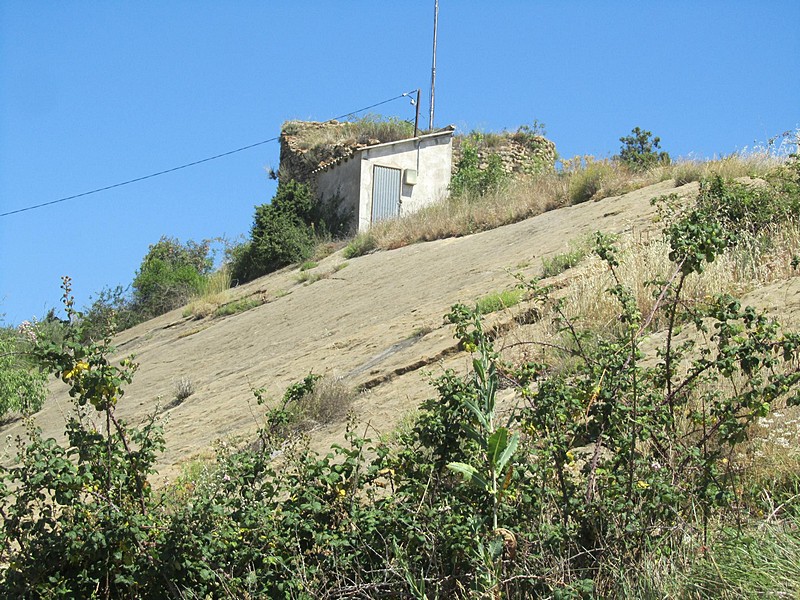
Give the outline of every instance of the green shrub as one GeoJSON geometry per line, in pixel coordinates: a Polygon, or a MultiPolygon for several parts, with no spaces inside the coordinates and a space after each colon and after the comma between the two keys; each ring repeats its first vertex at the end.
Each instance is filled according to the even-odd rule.
{"type": "Polygon", "coordinates": [[[92,303],[84,310],[82,318],[84,325],[83,331],[87,341],[92,340],[100,340],[110,328],[117,332],[127,329],[145,320],[147,317],[137,310],[129,293],[122,285],[114,288],[104,288],[92,299],[92,303]]]}
{"type": "Polygon", "coordinates": [[[641,172],[662,164],[670,164],[669,154],[663,151],[659,152],[660,142],[660,137],[653,137],[651,132],[635,127],[629,136],[619,138],[622,144],[618,158],[622,163],[626,165],[634,172],[641,172]]]}
{"type": "Polygon", "coordinates": [[[146,318],[160,315],[185,304],[202,289],[204,278],[211,270],[210,242],[206,241],[197,243],[190,240],[185,244],[175,239],[162,237],[159,242],[151,246],[134,278],[132,285],[133,291],[132,300],[133,310],[146,318]]]}
{"type": "Polygon", "coordinates": [[[771,227],[797,218],[800,213],[800,192],[796,189],[792,189],[790,181],[785,178],[780,179],[770,184],[746,184],[716,176],[701,181],[698,202],[702,209],[713,212],[726,232],[734,239],[741,239],[744,235],[755,236],[763,234],[771,227]]]}
{"type": "Polygon", "coordinates": [[[305,260],[312,255],[316,241],[316,232],[323,232],[327,230],[309,186],[292,180],[286,183],[280,183],[275,195],[270,204],[257,206],[249,241],[230,252],[232,279],[241,283],[249,281],[290,264],[305,260]]]}
{"type": "Polygon", "coordinates": [[[40,410],[46,396],[46,375],[40,371],[31,354],[31,346],[35,344],[40,334],[37,330],[37,324],[25,321],[17,331],[6,327],[0,329],[0,423],[10,414],[16,413],[26,415],[40,410]]]}
{"type": "Polygon", "coordinates": [[[17,440],[17,458],[11,467],[0,467],[0,510],[3,516],[0,537],[0,596],[7,598],[113,598],[152,597],[152,582],[159,577],[152,569],[159,524],[147,475],[152,474],[155,457],[163,447],[160,429],[151,419],[138,427],[129,427],[114,414],[115,405],[124,392],[123,386],[131,381],[135,366],[128,358],[117,365],[109,363],[107,342],[84,344],[80,314],[74,310],[69,284],[65,278],[64,302],[70,324],[62,341],[37,340],[32,350],[38,362],[67,385],[75,407],[66,425],[66,446],[41,436],[41,430],[29,422],[26,437],[17,440]],[[99,428],[88,414],[93,411],[103,426],[99,428]]]}
{"type": "Polygon", "coordinates": [[[453,195],[460,196],[469,194],[482,195],[492,189],[496,188],[508,178],[504,170],[500,156],[496,154],[489,154],[486,168],[481,168],[479,156],[476,146],[464,139],[461,149],[462,153],[451,180],[450,189],[453,195]]]}

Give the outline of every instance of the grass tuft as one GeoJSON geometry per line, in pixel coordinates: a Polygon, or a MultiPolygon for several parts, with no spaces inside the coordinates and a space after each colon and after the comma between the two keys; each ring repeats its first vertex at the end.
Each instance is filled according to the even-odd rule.
{"type": "Polygon", "coordinates": [[[549,258],[546,257],[542,259],[542,278],[552,277],[578,265],[590,252],[590,245],[588,240],[585,239],[578,242],[569,243],[569,249],[563,253],[557,254],[549,258]]]}
{"type": "Polygon", "coordinates": [[[226,302],[228,295],[227,293],[231,286],[231,276],[230,269],[226,267],[222,268],[204,278],[201,287],[199,294],[194,298],[190,302],[183,311],[183,316],[197,319],[201,319],[209,316],[215,312],[218,308],[226,302]]]}
{"type": "Polygon", "coordinates": [[[261,305],[265,302],[259,298],[247,297],[221,305],[213,313],[214,317],[221,317],[241,313],[261,305]]]}
{"type": "Polygon", "coordinates": [[[357,234],[344,249],[343,254],[348,259],[362,256],[369,253],[377,248],[377,244],[374,235],[370,232],[363,232],[357,234]]]}
{"type": "Polygon", "coordinates": [[[524,295],[524,290],[517,288],[512,289],[499,292],[494,292],[480,298],[476,302],[476,308],[478,313],[483,315],[488,314],[509,308],[519,304],[524,295]]]}

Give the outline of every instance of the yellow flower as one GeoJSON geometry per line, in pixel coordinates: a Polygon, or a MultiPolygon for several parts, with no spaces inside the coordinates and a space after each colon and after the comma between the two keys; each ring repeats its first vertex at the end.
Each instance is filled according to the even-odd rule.
{"type": "Polygon", "coordinates": [[[68,371],[64,371],[62,374],[62,380],[67,381],[81,374],[81,372],[89,369],[89,364],[84,361],[79,361],[72,369],[68,371]]]}
{"type": "Polygon", "coordinates": [[[649,484],[645,481],[644,480],[640,480],[637,482],[637,486],[641,489],[643,490],[649,488],[649,484]]]}

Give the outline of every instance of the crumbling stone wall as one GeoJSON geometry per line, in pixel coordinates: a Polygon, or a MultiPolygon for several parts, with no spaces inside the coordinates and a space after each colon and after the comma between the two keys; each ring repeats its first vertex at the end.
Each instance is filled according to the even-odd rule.
{"type": "Polygon", "coordinates": [[[314,186],[316,171],[322,170],[328,166],[350,157],[359,149],[386,141],[353,134],[352,123],[333,121],[319,122],[290,121],[284,124],[280,138],[280,165],[278,173],[279,179],[286,181],[293,179],[314,186]]]}
{"type": "MultiPolygon", "coordinates": [[[[358,150],[365,147],[393,140],[371,138],[353,131],[353,123],[333,121],[323,122],[289,121],[283,126],[280,138],[280,167],[278,173],[279,179],[287,181],[292,179],[315,186],[316,173],[331,165],[349,158],[358,150]]],[[[453,173],[457,170],[463,143],[470,143],[477,148],[481,168],[488,166],[488,158],[495,153],[500,157],[504,171],[510,174],[538,172],[554,169],[557,156],[555,144],[551,140],[539,135],[506,132],[498,134],[456,136],[453,140],[453,173]]]]}
{"type": "Polygon", "coordinates": [[[557,156],[555,144],[543,136],[519,136],[513,133],[503,134],[489,134],[485,136],[478,136],[472,135],[455,137],[453,145],[453,172],[457,172],[457,166],[461,158],[463,143],[469,143],[476,147],[479,159],[479,169],[486,169],[490,155],[499,155],[504,171],[509,174],[517,174],[546,171],[554,169],[557,156]]]}

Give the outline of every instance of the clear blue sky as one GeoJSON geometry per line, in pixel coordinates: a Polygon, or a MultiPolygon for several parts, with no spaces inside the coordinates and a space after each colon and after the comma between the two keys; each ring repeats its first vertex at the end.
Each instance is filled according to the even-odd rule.
{"type": "MultiPolygon", "coordinates": [[[[423,91],[422,115],[427,115],[431,60],[433,0],[362,1],[294,0],[215,2],[201,0],[116,2],[4,0],[0,3],[0,214],[139,177],[272,138],[287,119],[324,120],[420,87],[423,91]]],[[[671,156],[709,157],[738,151],[800,125],[800,3],[796,1],[500,1],[440,0],[435,125],[455,124],[461,131],[514,129],[535,119],[544,122],[562,157],[583,154],[609,156],[619,151],[619,138],[638,125],[655,133],[671,156]]],[[[15,324],[59,306],[61,275],[72,276],[79,305],[106,286],[129,285],[149,245],[166,235],[184,240],[248,234],[254,206],[268,201],[275,190],[264,169],[279,162],[276,142],[174,173],[32,211],[0,217],[0,309],[6,323],[15,324]]],[[[380,107],[381,113],[413,119],[413,107],[404,98],[380,107]]]]}

